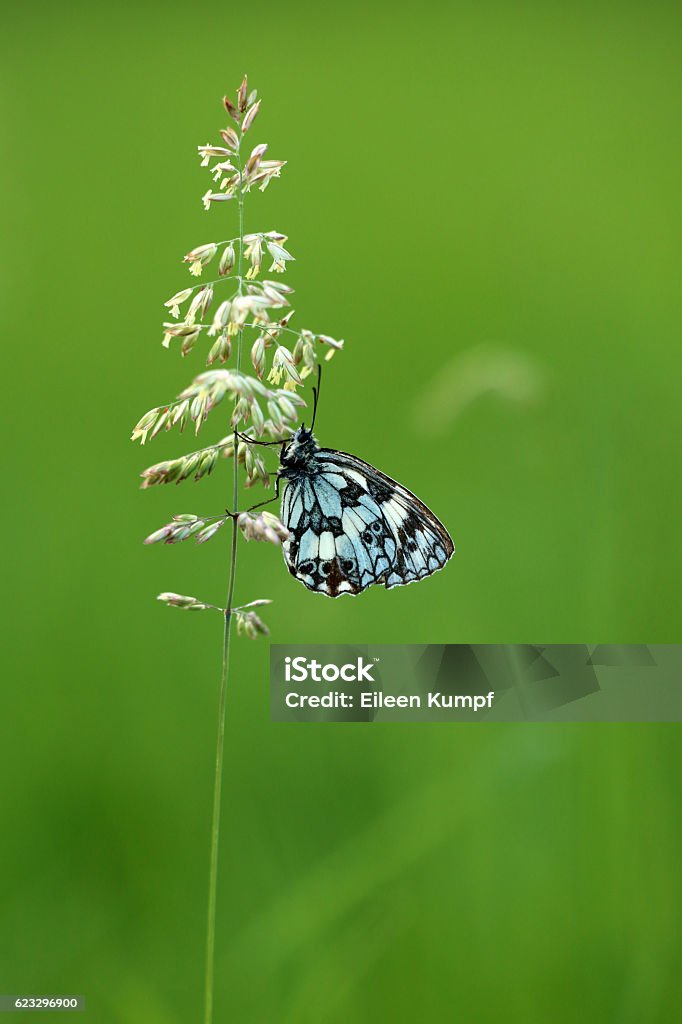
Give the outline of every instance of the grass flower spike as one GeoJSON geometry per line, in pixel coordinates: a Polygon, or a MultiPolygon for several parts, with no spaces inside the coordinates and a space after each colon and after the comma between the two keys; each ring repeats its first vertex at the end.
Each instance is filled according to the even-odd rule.
{"type": "Polygon", "coordinates": [[[254,190],[263,191],[280,176],[287,161],[272,156],[266,143],[254,138],[254,124],[260,125],[261,101],[244,76],[234,98],[223,97],[223,108],[231,121],[219,128],[217,141],[197,146],[201,166],[207,169],[211,182],[201,199],[204,210],[233,218],[232,235],[223,239],[222,232],[190,249],[182,258],[191,280],[166,299],[161,344],[172,355],[178,354],[194,366],[193,379],[175,398],[158,404],[142,415],[132,432],[132,439],[147,444],[163,432],[192,430],[195,436],[209,423],[219,425],[219,437],[210,444],[148,466],[142,473],[142,488],[201,480],[228,463],[227,508],[214,514],[180,513],[145,538],[145,545],[173,545],[189,540],[201,545],[221,537],[228,538],[227,593],[224,606],[174,592],[160,593],[157,599],[172,608],[222,613],[222,670],[218,698],[218,718],[209,868],[204,1023],[213,1023],[216,901],[225,720],[233,622],[238,636],[253,640],[269,632],[256,609],[271,602],[261,597],[235,605],[238,540],[266,542],[278,547],[287,542],[289,533],[273,512],[239,508],[242,489],[272,486],[258,444],[289,440],[299,422],[306,400],[300,392],[323,354],[327,359],[344,345],[330,336],[291,326],[293,290],[282,278],[293,259],[286,234],[275,228],[245,233],[245,206],[254,190]],[[276,279],[262,277],[265,267],[276,279]]]}

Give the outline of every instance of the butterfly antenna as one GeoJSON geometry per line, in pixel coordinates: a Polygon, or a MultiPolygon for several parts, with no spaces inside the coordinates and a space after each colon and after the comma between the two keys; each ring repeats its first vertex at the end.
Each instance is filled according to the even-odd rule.
{"type": "Polygon", "coordinates": [[[313,388],[314,401],[312,422],[311,427],[311,433],[314,429],[321,386],[321,381],[322,367],[320,363],[318,363],[318,372],[317,387],[313,388]]]}

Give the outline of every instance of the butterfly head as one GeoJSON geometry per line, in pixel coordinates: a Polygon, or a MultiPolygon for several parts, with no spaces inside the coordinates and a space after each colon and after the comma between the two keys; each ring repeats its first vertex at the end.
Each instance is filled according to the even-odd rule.
{"type": "Polygon", "coordinates": [[[306,465],[319,448],[311,430],[302,425],[295,432],[290,442],[283,447],[280,456],[280,462],[283,467],[292,468],[300,468],[306,465]]]}

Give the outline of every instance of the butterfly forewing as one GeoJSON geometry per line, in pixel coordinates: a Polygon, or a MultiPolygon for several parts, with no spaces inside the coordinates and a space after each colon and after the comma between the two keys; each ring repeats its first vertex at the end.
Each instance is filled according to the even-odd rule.
{"type": "Polygon", "coordinates": [[[426,506],[405,488],[357,457],[331,449],[320,449],[314,446],[306,452],[304,460],[283,457],[281,475],[287,481],[282,503],[281,517],[291,536],[282,546],[289,570],[310,589],[334,597],[345,593],[356,594],[377,583],[390,588],[420,580],[443,567],[454,551],[454,545],[446,529],[426,506]]]}

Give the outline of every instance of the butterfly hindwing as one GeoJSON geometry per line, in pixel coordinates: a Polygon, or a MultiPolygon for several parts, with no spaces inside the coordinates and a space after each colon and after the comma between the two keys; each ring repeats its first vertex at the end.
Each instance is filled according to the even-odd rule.
{"type": "MultiPolygon", "coordinates": [[[[387,588],[407,584],[423,578],[443,567],[454,551],[454,545],[445,528],[423,502],[401,485],[355,456],[322,449],[321,455],[326,456],[332,463],[345,468],[348,475],[366,488],[369,500],[379,511],[386,533],[394,540],[395,554],[391,561],[391,571],[381,581],[387,588]]],[[[363,497],[361,501],[367,504],[367,498],[363,497]]]]}
{"type": "Polygon", "coordinates": [[[349,454],[315,447],[300,468],[294,463],[281,474],[287,481],[282,503],[282,521],[291,533],[283,545],[285,559],[291,572],[310,589],[334,597],[344,593],[357,594],[376,582],[390,588],[419,580],[442,568],[454,551],[454,546],[445,528],[422,502],[406,489],[358,458],[349,454]]]}

